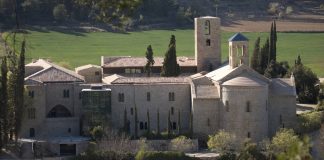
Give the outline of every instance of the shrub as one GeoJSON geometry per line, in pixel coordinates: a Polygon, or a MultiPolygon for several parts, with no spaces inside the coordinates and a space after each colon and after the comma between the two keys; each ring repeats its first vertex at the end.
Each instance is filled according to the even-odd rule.
{"type": "Polygon", "coordinates": [[[67,16],[67,12],[66,8],[64,4],[58,4],[58,5],[54,7],[53,12],[54,19],[59,21],[63,21],[65,20],[67,16]]]}
{"type": "Polygon", "coordinates": [[[138,152],[135,158],[135,160],[195,160],[195,158],[192,158],[187,156],[182,152],[165,152],[147,151],[142,150],[138,152]]]}
{"type": "Polygon", "coordinates": [[[301,133],[307,133],[312,132],[321,128],[322,117],[322,113],[320,112],[310,112],[308,113],[300,114],[298,117],[298,132],[301,133]]]}
{"type": "Polygon", "coordinates": [[[320,7],[321,10],[324,10],[324,4],[321,4],[320,7]]]}
{"type": "Polygon", "coordinates": [[[271,142],[271,147],[273,150],[275,154],[279,154],[285,152],[287,152],[292,145],[300,141],[298,137],[294,132],[292,129],[280,129],[273,138],[271,142]]]}
{"type": "Polygon", "coordinates": [[[188,152],[192,151],[192,150],[194,146],[194,144],[192,140],[184,136],[180,136],[176,138],[174,138],[171,142],[171,150],[177,151],[188,152]]]}
{"type": "Polygon", "coordinates": [[[76,160],[130,160],[134,159],[134,155],[130,153],[121,152],[107,151],[98,151],[94,152],[86,152],[79,155],[71,159],[76,160]]]}
{"type": "Polygon", "coordinates": [[[294,11],[292,6],[288,6],[286,9],[286,14],[288,15],[292,13],[294,11]]]}
{"type": "Polygon", "coordinates": [[[229,133],[224,131],[225,130],[222,130],[217,133],[217,134],[209,136],[209,139],[207,143],[209,149],[215,150],[219,152],[221,155],[224,154],[231,152],[234,150],[235,150],[235,144],[237,143],[235,139],[236,139],[235,135],[229,133]]]}
{"type": "Polygon", "coordinates": [[[102,126],[97,126],[93,128],[90,132],[91,136],[94,140],[99,141],[104,137],[105,133],[105,132],[102,126]]]}

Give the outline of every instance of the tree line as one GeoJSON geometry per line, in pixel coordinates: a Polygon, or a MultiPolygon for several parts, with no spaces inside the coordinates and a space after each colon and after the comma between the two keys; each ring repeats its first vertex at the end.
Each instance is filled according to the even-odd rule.
{"type": "MultiPolygon", "coordinates": [[[[17,39],[16,34],[19,29],[18,13],[15,11],[16,26],[8,35],[6,38],[0,37],[0,47],[3,47],[3,53],[0,53],[1,78],[0,91],[0,148],[5,147],[9,142],[9,140],[18,140],[21,126],[21,121],[23,116],[23,112],[25,107],[25,89],[24,87],[25,63],[26,41],[24,37],[21,42],[18,43],[17,39]]],[[[16,4],[13,4],[14,8],[18,8],[16,4]]]]}
{"type": "Polygon", "coordinates": [[[271,25],[270,34],[261,48],[260,43],[261,40],[259,36],[255,42],[255,43],[250,65],[254,70],[268,78],[285,78],[293,76],[295,81],[296,90],[298,97],[298,101],[301,103],[317,103],[319,92],[319,87],[315,87],[319,80],[317,76],[314,72],[313,73],[309,67],[303,65],[299,54],[294,64],[291,68],[287,61],[283,61],[279,62],[277,60],[277,36],[276,23],[274,20],[271,25]]]}

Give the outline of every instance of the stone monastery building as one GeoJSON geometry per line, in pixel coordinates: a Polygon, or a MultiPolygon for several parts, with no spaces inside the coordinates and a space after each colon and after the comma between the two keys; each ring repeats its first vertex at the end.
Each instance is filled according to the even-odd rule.
{"type": "Polygon", "coordinates": [[[258,73],[249,67],[248,39],[239,32],[228,39],[229,45],[229,55],[228,64],[222,64],[221,59],[221,41],[220,19],[216,17],[201,17],[195,19],[195,58],[178,57],[178,62],[181,68],[182,75],[178,77],[160,77],[154,75],[160,73],[163,61],[163,57],[155,57],[155,63],[153,68],[153,76],[146,78],[143,68],[146,62],[145,57],[101,57],[101,66],[91,65],[81,66],[72,71],[56,65],[48,61],[41,59],[26,65],[26,74],[25,81],[31,102],[26,111],[20,134],[22,141],[29,142],[41,141],[47,143],[47,147],[58,155],[62,155],[71,153],[75,154],[81,151],[86,138],[88,128],[103,123],[111,125],[114,129],[125,129],[132,135],[141,135],[147,132],[148,128],[154,132],[166,132],[168,127],[174,133],[191,133],[198,138],[204,138],[223,129],[236,135],[239,140],[250,138],[254,141],[258,142],[265,138],[273,136],[279,128],[293,128],[296,117],[296,96],[294,80],[293,76],[287,79],[269,79],[258,73]]]}

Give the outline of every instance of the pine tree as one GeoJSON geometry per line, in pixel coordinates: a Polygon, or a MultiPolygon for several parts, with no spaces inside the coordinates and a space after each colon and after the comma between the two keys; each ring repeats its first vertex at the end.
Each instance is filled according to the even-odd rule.
{"type": "Polygon", "coordinates": [[[255,42],[254,50],[253,53],[251,61],[251,68],[260,73],[260,67],[261,69],[260,62],[260,38],[259,36],[255,42]]]}
{"type": "Polygon", "coordinates": [[[8,72],[7,59],[5,56],[2,60],[1,67],[1,86],[2,90],[1,99],[1,106],[2,110],[1,112],[2,124],[3,130],[2,128],[3,134],[3,144],[6,145],[8,141],[9,138],[8,137],[9,133],[8,132],[9,128],[8,115],[9,106],[8,108],[8,88],[7,84],[8,80],[7,76],[8,72]]]}
{"type": "Polygon", "coordinates": [[[153,66],[155,62],[153,56],[153,51],[151,46],[150,44],[147,48],[146,55],[147,62],[144,68],[146,73],[147,73],[147,75],[149,78],[152,72],[152,66],[153,66]]]}
{"type": "Polygon", "coordinates": [[[135,121],[134,123],[135,127],[134,125],[135,131],[135,138],[139,137],[138,136],[138,121],[137,108],[135,104],[135,110],[134,108],[135,113],[135,117],[134,115],[135,121]]]}
{"type": "Polygon", "coordinates": [[[170,41],[168,49],[166,53],[165,52],[165,56],[162,68],[161,76],[169,77],[174,76],[178,76],[180,73],[180,67],[178,63],[177,64],[176,47],[176,42],[175,37],[176,36],[172,35],[170,41]]]}
{"type": "Polygon", "coordinates": [[[147,124],[148,125],[147,128],[148,126],[147,131],[149,134],[151,132],[150,125],[150,117],[149,110],[147,110],[147,124]]]}
{"type": "Polygon", "coordinates": [[[160,117],[159,108],[157,111],[157,135],[161,134],[160,133],[160,117]]]}

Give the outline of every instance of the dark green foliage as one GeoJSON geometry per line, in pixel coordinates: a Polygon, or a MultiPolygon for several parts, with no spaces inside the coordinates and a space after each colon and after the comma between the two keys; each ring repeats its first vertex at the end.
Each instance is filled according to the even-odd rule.
{"type": "Polygon", "coordinates": [[[93,140],[98,141],[102,140],[104,138],[105,134],[104,128],[101,126],[97,126],[93,128],[90,132],[91,136],[93,140]]]}
{"type": "Polygon", "coordinates": [[[136,156],[135,160],[196,160],[196,158],[192,158],[185,155],[184,153],[180,152],[162,152],[144,151],[139,151],[136,156]]]}
{"type": "Polygon", "coordinates": [[[237,160],[247,160],[251,159],[251,160],[253,159],[260,160],[264,160],[268,159],[266,157],[261,151],[258,147],[257,144],[253,143],[252,142],[248,140],[249,141],[244,142],[242,149],[239,154],[237,158],[237,160]]]}
{"type": "Polygon", "coordinates": [[[149,110],[147,110],[147,126],[148,124],[147,132],[150,133],[151,132],[150,125],[150,117],[149,110]]]}
{"type": "Polygon", "coordinates": [[[3,136],[0,137],[1,141],[3,140],[3,144],[6,145],[8,141],[9,129],[8,113],[9,109],[8,102],[8,71],[7,58],[5,57],[4,56],[1,62],[1,85],[0,110],[0,124],[1,122],[0,132],[2,132],[3,136]]]}
{"type": "Polygon", "coordinates": [[[151,46],[150,44],[147,48],[146,55],[147,62],[144,68],[146,73],[147,73],[147,76],[150,76],[152,70],[152,66],[153,66],[155,62],[153,56],[153,51],[151,46]]]}
{"type": "Polygon", "coordinates": [[[260,65],[261,61],[260,63],[261,58],[260,51],[260,37],[258,37],[255,43],[255,44],[252,57],[251,60],[251,68],[260,73],[261,71],[260,65]]]}
{"type": "Polygon", "coordinates": [[[319,92],[319,88],[314,86],[318,83],[319,80],[317,76],[314,72],[311,71],[311,69],[303,65],[301,59],[299,55],[297,61],[296,59],[296,64],[292,69],[292,74],[294,75],[295,79],[296,86],[296,90],[298,97],[298,101],[301,103],[313,103],[313,104],[317,103],[317,100],[319,92]]]}
{"type": "Polygon", "coordinates": [[[277,38],[276,27],[276,23],[274,20],[271,25],[270,37],[269,52],[269,61],[270,63],[273,59],[276,63],[276,46],[277,38]]]}
{"type": "Polygon", "coordinates": [[[135,118],[134,123],[135,127],[134,125],[135,133],[135,135],[134,135],[136,139],[138,136],[138,114],[137,116],[138,112],[137,114],[137,108],[135,104],[135,110],[134,108],[135,113],[134,120],[135,118]]]}
{"type": "Polygon", "coordinates": [[[64,4],[58,4],[58,5],[54,7],[53,12],[54,19],[60,22],[65,21],[67,18],[67,12],[66,8],[64,4]]]}
{"type": "Polygon", "coordinates": [[[175,37],[176,36],[172,35],[170,41],[167,52],[166,51],[165,56],[162,68],[161,76],[169,77],[174,76],[178,76],[180,73],[180,67],[178,63],[177,64],[176,47],[176,42],[175,37]]]}
{"type": "Polygon", "coordinates": [[[157,133],[159,136],[160,132],[160,117],[159,108],[157,111],[157,133]]]}
{"type": "Polygon", "coordinates": [[[70,159],[74,160],[132,160],[134,159],[134,155],[130,153],[119,152],[109,151],[96,151],[92,152],[88,152],[80,154],[73,158],[70,159]]]}
{"type": "Polygon", "coordinates": [[[289,69],[289,67],[288,62],[284,61],[279,63],[273,60],[271,60],[270,64],[268,66],[265,71],[264,76],[266,76],[268,78],[282,78],[287,75],[287,73],[289,69]]]}
{"type": "Polygon", "coordinates": [[[217,159],[220,160],[236,160],[236,154],[234,153],[228,153],[220,155],[221,156],[217,159]]]}
{"type": "Polygon", "coordinates": [[[264,72],[268,65],[269,59],[269,39],[268,37],[265,43],[261,49],[261,58],[260,63],[261,73],[259,74],[264,74],[264,72]]]}
{"type": "Polygon", "coordinates": [[[298,115],[297,118],[298,126],[297,131],[299,134],[303,134],[310,133],[317,130],[321,128],[321,126],[323,114],[322,112],[317,112],[313,111],[315,112],[311,112],[298,115]]]}

